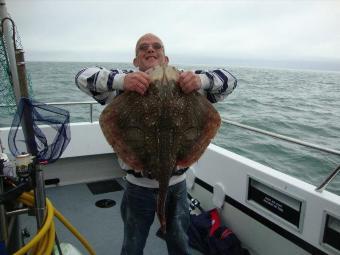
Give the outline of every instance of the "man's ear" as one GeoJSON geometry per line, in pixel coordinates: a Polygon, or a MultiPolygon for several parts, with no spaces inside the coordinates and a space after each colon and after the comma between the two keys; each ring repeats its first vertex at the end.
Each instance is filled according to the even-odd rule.
{"type": "Polygon", "coordinates": [[[135,67],[138,67],[138,62],[137,58],[134,58],[133,63],[135,67]]]}

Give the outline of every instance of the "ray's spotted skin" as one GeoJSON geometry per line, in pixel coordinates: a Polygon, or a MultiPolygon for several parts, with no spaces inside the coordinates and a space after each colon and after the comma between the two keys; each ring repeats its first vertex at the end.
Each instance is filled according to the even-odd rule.
{"type": "Polygon", "coordinates": [[[166,219],[165,204],[170,177],[178,167],[188,167],[200,158],[219,128],[221,121],[219,114],[207,99],[196,91],[188,94],[183,93],[177,84],[179,77],[179,71],[171,66],[163,65],[148,70],[151,79],[151,83],[146,93],[142,96],[136,92],[126,92],[114,99],[102,112],[99,122],[105,137],[119,157],[134,169],[141,171],[143,175],[153,176],[159,183],[159,187],[157,203],[157,214],[164,234],[166,230],[166,219]]]}

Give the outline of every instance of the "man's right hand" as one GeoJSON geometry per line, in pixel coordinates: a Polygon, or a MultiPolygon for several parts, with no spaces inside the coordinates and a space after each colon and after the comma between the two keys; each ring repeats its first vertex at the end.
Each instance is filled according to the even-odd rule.
{"type": "Polygon", "coordinates": [[[134,91],[142,95],[144,95],[144,94],[148,88],[150,83],[150,79],[149,75],[143,72],[134,72],[126,75],[124,79],[124,83],[123,87],[124,91],[134,91]]]}

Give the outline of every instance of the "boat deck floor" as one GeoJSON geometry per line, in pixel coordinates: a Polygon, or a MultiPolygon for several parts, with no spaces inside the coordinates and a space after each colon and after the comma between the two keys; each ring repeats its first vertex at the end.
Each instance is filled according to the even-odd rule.
{"type": "MultiPolygon", "coordinates": [[[[97,255],[103,255],[105,254],[116,255],[120,254],[123,237],[123,223],[120,214],[120,206],[123,193],[123,189],[119,190],[120,186],[124,188],[125,182],[121,177],[115,180],[121,185],[114,185],[117,190],[107,185],[103,185],[110,188],[108,190],[98,190],[94,185],[94,192],[90,190],[89,185],[85,184],[76,184],[72,185],[51,187],[46,189],[47,196],[57,210],[61,212],[72,224],[88,241],[95,250],[97,255]],[[116,201],[116,205],[109,208],[100,208],[95,205],[98,200],[109,199],[116,201]]],[[[158,255],[167,254],[166,242],[155,235],[159,226],[156,216],[150,231],[144,251],[144,254],[153,255],[158,255]]],[[[78,249],[83,254],[89,254],[82,245],[64,225],[55,218],[57,236],[60,242],[70,243],[78,249]]],[[[32,238],[36,232],[36,221],[34,216],[21,215],[20,220],[22,228],[26,228],[30,233],[32,238]]],[[[192,250],[193,255],[202,254],[195,250],[192,250]]],[[[24,240],[27,244],[29,238],[24,240]]]]}

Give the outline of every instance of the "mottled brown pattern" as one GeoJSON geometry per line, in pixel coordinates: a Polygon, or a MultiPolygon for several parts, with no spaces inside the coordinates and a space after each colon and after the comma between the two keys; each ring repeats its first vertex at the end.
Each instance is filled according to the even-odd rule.
{"type": "Polygon", "coordinates": [[[166,229],[165,204],[169,180],[173,171],[178,167],[186,167],[191,165],[200,158],[219,128],[221,120],[218,113],[207,99],[196,91],[185,95],[176,84],[179,74],[178,70],[170,66],[159,66],[150,71],[151,83],[147,93],[143,96],[135,92],[125,92],[114,99],[103,111],[99,121],[105,137],[119,157],[134,169],[143,172],[148,171],[159,183],[159,189],[157,205],[157,213],[164,233],[166,229]]]}

